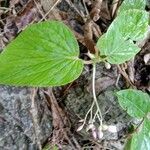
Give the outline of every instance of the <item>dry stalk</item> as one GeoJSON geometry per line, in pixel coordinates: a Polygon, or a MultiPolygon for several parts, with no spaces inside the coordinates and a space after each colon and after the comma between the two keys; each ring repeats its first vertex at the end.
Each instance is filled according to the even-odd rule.
{"type": "Polygon", "coordinates": [[[42,149],[41,143],[39,138],[41,134],[40,132],[40,128],[38,124],[39,124],[38,121],[39,116],[38,115],[38,111],[37,107],[35,103],[35,99],[36,95],[38,89],[34,88],[32,89],[31,100],[31,110],[30,110],[32,117],[34,129],[35,137],[34,141],[35,139],[35,142],[37,142],[39,149],[39,150],[43,150],[42,149]]]}

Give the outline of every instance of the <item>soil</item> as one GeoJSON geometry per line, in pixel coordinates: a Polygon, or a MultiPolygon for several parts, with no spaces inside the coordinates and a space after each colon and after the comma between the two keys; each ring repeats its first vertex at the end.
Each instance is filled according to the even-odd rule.
{"type": "MultiPolygon", "coordinates": [[[[133,83],[136,88],[144,91],[150,94],[150,60],[145,62],[146,55],[150,54],[150,39],[149,35],[144,42],[140,51],[133,60],[128,63],[124,73],[127,73],[128,79],[124,78],[124,74],[119,70],[117,66],[113,65],[107,70],[104,63],[98,64],[96,68],[96,90],[98,102],[101,110],[102,111],[103,123],[109,125],[115,125],[117,129],[117,133],[112,133],[105,131],[102,139],[95,139],[91,133],[92,132],[86,132],[86,128],[78,132],[77,129],[80,125],[80,120],[83,120],[93,101],[91,84],[92,80],[92,65],[86,65],[82,75],[75,81],[67,85],[61,87],[49,88],[37,88],[15,87],[0,85],[0,150],[34,150],[43,149],[48,150],[55,149],[54,147],[64,150],[84,149],[87,150],[122,150],[129,135],[134,125],[137,125],[140,121],[130,117],[119,105],[116,97],[115,92],[121,89],[127,88],[131,86],[129,80],[133,83]]],[[[96,43],[97,39],[105,32],[117,14],[117,9],[119,8],[120,2],[116,6],[113,0],[102,0],[102,4],[95,0],[85,0],[85,6],[84,1],[78,0],[11,0],[1,0],[0,17],[0,52],[20,33],[30,24],[46,20],[57,20],[62,21],[69,26],[74,33],[80,45],[80,57],[85,60],[90,60],[85,54],[88,51],[93,52],[94,43],[96,43]]],[[[96,124],[98,125],[98,120],[96,120],[96,124]]]]}

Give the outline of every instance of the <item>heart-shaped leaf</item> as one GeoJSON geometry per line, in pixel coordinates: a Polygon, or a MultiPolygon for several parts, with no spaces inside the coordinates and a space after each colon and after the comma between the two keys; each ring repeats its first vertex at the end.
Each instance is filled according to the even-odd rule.
{"type": "Polygon", "coordinates": [[[6,47],[0,56],[0,84],[16,85],[25,86],[56,86],[63,85],[72,81],[76,79],[81,73],[83,68],[83,64],[82,60],[78,58],[79,54],[79,49],[78,44],[75,38],[69,28],[62,23],[55,21],[48,21],[36,24],[30,26],[24,31],[13,41],[6,47]]]}
{"type": "Polygon", "coordinates": [[[117,91],[117,95],[119,102],[120,106],[125,110],[127,110],[127,112],[130,116],[134,117],[141,118],[147,115],[148,112],[150,112],[150,99],[149,95],[139,90],[128,89],[126,90],[122,90],[118,92],[117,91]]]}

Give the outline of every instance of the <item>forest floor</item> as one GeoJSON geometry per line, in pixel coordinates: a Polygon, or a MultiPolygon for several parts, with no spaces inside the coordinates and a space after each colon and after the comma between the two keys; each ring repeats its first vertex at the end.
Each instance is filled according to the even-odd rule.
{"type": "MultiPolygon", "coordinates": [[[[123,65],[118,66],[112,65],[110,69],[107,69],[103,63],[98,65],[97,64],[96,81],[96,91],[99,105],[101,109],[104,123],[110,125],[115,125],[118,131],[114,133],[104,132],[104,136],[100,139],[95,138],[91,132],[86,132],[86,128],[84,128],[80,131],[77,130],[90,107],[93,101],[91,85],[92,79],[92,65],[86,65],[82,74],[77,80],[65,86],[52,88],[21,88],[1,86],[0,89],[0,108],[1,110],[1,104],[6,113],[0,110],[0,149],[6,150],[29,149],[34,149],[32,150],[43,149],[47,150],[49,149],[76,150],[80,149],[91,150],[122,150],[128,136],[130,136],[130,132],[134,124],[138,125],[139,121],[132,118],[120,107],[114,92],[120,89],[127,88],[131,86],[136,86],[136,88],[150,93],[150,39],[147,39],[143,45],[141,50],[134,59],[123,65]],[[33,121],[27,121],[29,114],[24,113],[18,118],[19,122],[25,119],[25,122],[24,126],[20,125],[23,131],[17,130],[17,136],[15,133],[12,124],[10,128],[6,128],[5,120],[2,116],[8,115],[9,116],[17,116],[23,104],[23,110],[26,110],[25,106],[29,105],[30,112],[32,112],[33,121]],[[21,147],[24,145],[19,144],[19,138],[22,133],[29,138],[26,142],[27,146],[21,147]],[[13,142],[6,137],[6,132],[10,131],[13,131],[13,142]],[[31,100],[38,99],[35,103],[36,108],[31,107],[31,102],[29,102],[29,96],[31,100]],[[34,132],[30,130],[29,126],[34,126],[34,132]],[[16,103],[18,100],[21,104],[16,103]],[[11,95],[9,99],[7,95],[11,95]],[[13,107],[10,109],[5,107],[13,107]],[[14,107],[18,108],[14,111],[14,107]],[[43,120],[42,124],[41,128],[41,120],[43,120]],[[23,117],[27,114],[26,118],[23,117]],[[31,133],[26,133],[27,131],[31,133]]],[[[64,22],[74,33],[80,46],[80,57],[86,60],[89,59],[85,54],[88,50],[93,50],[96,42],[101,35],[106,32],[109,26],[116,16],[117,12],[122,0],[0,0],[0,52],[29,25],[35,23],[48,20],[56,20],[64,22]]],[[[8,118],[8,122],[11,122],[12,117],[8,118]]]]}

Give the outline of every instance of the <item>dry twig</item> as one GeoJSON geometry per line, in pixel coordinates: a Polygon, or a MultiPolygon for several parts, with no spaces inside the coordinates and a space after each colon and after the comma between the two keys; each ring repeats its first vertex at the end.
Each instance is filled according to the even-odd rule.
{"type": "Polygon", "coordinates": [[[61,146],[66,139],[68,142],[74,150],[75,150],[77,149],[75,148],[79,146],[75,146],[74,145],[68,136],[69,135],[71,135],[70,130],[68,119],[68,116],[67,118],[66,114],[58,104],[56,99],[53,93],[52,88],[50,88],[46,91],[44,91],[44,93],[48,99],[49,102],[51,107],[53,122],[53,127],[54,127],[52,140],[52,144],[55,145],[55,144],[61,147],[61,146]]]}
{"type": "Polygon", "coordinates": [[[37,90],[35,87],[33,90],[32,88],[31,102],[32,100],[31,107],[31,111],[32,117],[34,128],[35,129],[37,130],[34,130],[35,135],[35,139],[33,139],[37,142],[39,149],[39,150],[43,150],[42,149],[41,143],[39,138],[41,133],[40,132],[40,128],[38,124],[39,124],[38,121],[39,116],[38,115],[38,111],[37,107],[35,103],[35,99],[37,91],[37,90]]]}

